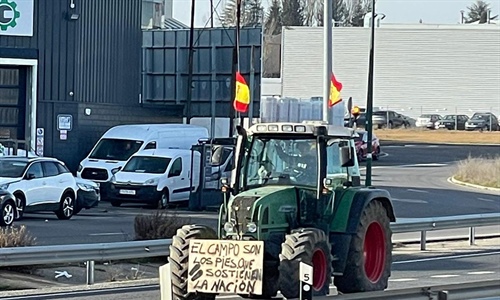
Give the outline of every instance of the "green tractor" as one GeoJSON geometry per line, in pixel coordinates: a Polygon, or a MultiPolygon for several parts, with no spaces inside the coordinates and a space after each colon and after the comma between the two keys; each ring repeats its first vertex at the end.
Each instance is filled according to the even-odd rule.
{"type": "Polygon", "coordinates": [[[355,132],[350,128],[325,125],[319,122],[299,123],[270,123],[253,125],[247,131],[239,126],[234,168],[231,183],[223,182],[224,201],[220,208],[218,228],[214,229],[200,225],[186,225],[178,230],[172,241],[169,260],[172,272],[172,288],[174,299],[215,299],[215,294],[189,293],[187,287],[189,252],[189,242],[194,239],[208,239],[246,241],[264,241],[262,294],[258,295],[248,294],[243,297],[271,299],[280,291],[285,298],[298,298],[300,292],[299,263],[303,262],[313,267],[312,291],[315,296],[328,295],[332,281],[339,292],[344,293],[385,290],[391,272],[392,250],[392,234],[389,223],[396,221],[389,193],[385,190],[361,186],[360,173],[354,145],[355,132]]]}

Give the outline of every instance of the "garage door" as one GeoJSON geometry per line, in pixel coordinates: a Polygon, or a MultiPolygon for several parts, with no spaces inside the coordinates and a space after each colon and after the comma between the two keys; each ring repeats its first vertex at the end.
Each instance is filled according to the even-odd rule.
{"type": "Polygon", "coordinates": [[[23,140],[25,137],[26,90],[26,83],[27,69],[24,67],[12,66],[0,66],[0,140],[5,139],[12,139],[23,140]]]}

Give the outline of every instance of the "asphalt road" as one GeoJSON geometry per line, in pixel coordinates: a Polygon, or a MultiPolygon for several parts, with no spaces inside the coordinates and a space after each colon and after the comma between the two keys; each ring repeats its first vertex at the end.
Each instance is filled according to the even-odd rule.
{"type": "MultiPolygon", "coordinates": [[[[466,214],[500,212],[500,198],[498,193],[462,187],[449,183],[447,180],[454,172],[456,162],[471,156],[497,155],[500,146],[465,146],[423,145],[414,144],[412,145],[382,145],[382,149],[387,155],[374,163],[372,184],[379,187],[389,190],[393,198],[396,216],[401,218],[416,217],[431,217],[466,214]]],[[[111,207],[108,202],[102,202],[98,208],[83,211],[69,221],[58,220],[53,213],[28,214],[19,224],[24,224],[36,238],[38,245],[88,243],[111,242],[134,240],[134,219],[137,214],[152,214],[152,210],[146,209],[136,205],[127,205],[117,208],[111,207]]],[[[192,212],[182,211],[178,213],[186,218],[186,223],[198,223],[215,226],[217,222],[216,214],[208,212],[192,212]]]]}
{"type": "MultiPolygon", "coordinates": [[[[418,247],[400,248],[395,249],[391,275],[388,290],[401,289],[416,287],[443,285],[494,280],[500,280],[500,251],[498,247],[499,239],[494,239],[489,241],[485,241],[479,246],[475,248],[466,246],[462,243],[451,243],[446,245],[437,245],[425,252],[418,251],[418,247]]],[[[118,288],[102,291],[86,291],[67,293],[52,294],[45,296],[39,295],[24,299],[85,299],[92,300],[103,299],[107,300],[160,299],[160,294],[158,285],[154,285],[147,287],[118,288]]],[[[217,297],[217,299],[241,299],[240,297],[229,295],[217,297]]],[[[335,288],[330,292],[335,295],[335,288]]],[[[4,299],[21,299],[13,297],[4,299]]]]}

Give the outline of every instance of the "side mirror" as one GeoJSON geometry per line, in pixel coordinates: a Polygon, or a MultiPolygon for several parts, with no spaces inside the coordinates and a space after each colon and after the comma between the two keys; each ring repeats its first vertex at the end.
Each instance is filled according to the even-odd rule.
{"type": "Polygon", "coordinates": [[[28,173],[26,177],[27,180],[31,180],[36,178],[35,174],[31,173],[28,173]]]}
{"type": "Polygon", "coordinates": [[[340,162],[342,167],[351,167],[355,165],[354,156],[355,158],[355,152],[353,148],[349,146],[345,146],[340,148],[340,162]]]}
{"type": "Polygon", "coordinates": [[[111,170],[111,172],[113,175],[119,172],[122,168],[121,165],[120,167],[114,168],[111,170]]]}

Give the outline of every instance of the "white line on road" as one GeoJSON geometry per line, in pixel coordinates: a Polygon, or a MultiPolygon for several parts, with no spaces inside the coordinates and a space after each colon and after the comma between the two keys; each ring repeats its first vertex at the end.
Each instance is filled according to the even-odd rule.
{"type": "Polygon", "coordinates": [[[473,272],[468,272],[467,275],[480,275],[493,274],[496,272],[492,271],[475,271],[473,272]]]}
{"type": "Polygon", "coordinates": [[[394,282],[405,282],[419,280],[415,278],[399,278],[397,279],[389,279],[389,281],[394,282]]]}
{"type": "Polygon", "coordinates": [[[123,235],[126,233],[120,232],[116,232],[114,233],[98,233],[88,234],[91,236],[104,236],[119,235],[123,235]]]}
{"type": "Polygon", "coordinates": [[[428,201],[416,199],[406,199],[392,198],[393,201],[403,202],[406,203],[423,204],[427,204],[428,202],[428,201]]]}
{"type": "Polygon", "coordinates": [[[413,260],[399,261],[394,262],[391,264],[404,264],[413,263],[424,262],[442,260],[456,259],[473,257],[477,257],[495,255],[499,255],[500,251],[495,251],[497,252],[480,253],[476,253],[459,255],[446,256],[418,259],[413,260]]]}
{"type": "Polygon", "coordinates": [[[458,277],[461,275],[449,274],[446,274],[442,275],[435,275],[429,276],[432,278],[447,278],[458,277]]]}
{"type": "Polygon", "coordinates": [[[479,198],[479,197],[476,199],[488,202],[494,202],[495,200],[483,198],[479,198]]]}
{"type": "Polygon", "coordinates": [[[407,189],[407,191],[421,193],[429,193],[428,191],[413,189],[407,189]]]}

